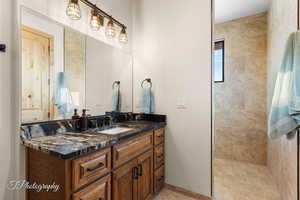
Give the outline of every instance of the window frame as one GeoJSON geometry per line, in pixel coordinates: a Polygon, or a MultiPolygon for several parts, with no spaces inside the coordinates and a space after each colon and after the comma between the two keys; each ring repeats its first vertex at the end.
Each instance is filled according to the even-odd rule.
{"type": "Polygon", "coordinates": [[[222,45],[222,56],[223,54],[222,59],[222,80],[220,81],[215,81],[215,56],[214,59],[214,83],[224,83],[225,81],[225,40],[224,39],[218,40],[214,41],[214,51],[215,53],[215,50],[219,50],[217,49],[216,48],[216,45],[221,43],[222,45]]]}

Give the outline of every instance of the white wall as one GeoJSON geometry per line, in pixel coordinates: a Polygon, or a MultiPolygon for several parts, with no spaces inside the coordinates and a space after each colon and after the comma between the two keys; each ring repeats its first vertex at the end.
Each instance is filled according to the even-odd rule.
{"type": "Polygon", "coordinates": [[[188,0],[184,1],[180,0],[135,0],[133,13],[133,34],[134,40],[133,44],[134,64],[134,111],[140,111],[140,105],[141,81],[147,77],[152,78],[153,84],[153,90],[155,98],[155,113],[167,114],[168,122],[166,137],[166,182],[207,196],[211,196],[211,74],[211,0],[188,0]],[[185,109],[180,109],[177,107],[185,107],[185,109]]]}
{"type": "Polygon", "coordinates": [[[14,20],[13,22],[15,12],[14,11],[13,6],[14,1],[0,0],[0,43],[5,43],[7,46],[7,52],[5,53],[0,52],[0,161],[1,165],[0,172],[0,199],[7,200],[13,199],[13,192],[6,189],[7,180],[8,181],[15,178],[15,172],[16,168],[15,163],[15,148],[15,135],[12,128],[13,108],[13,91],[12,93],[13,84],[12,76],[13,70],[13,53],[14,49],[13,40],[13,28],[14,20]]]}

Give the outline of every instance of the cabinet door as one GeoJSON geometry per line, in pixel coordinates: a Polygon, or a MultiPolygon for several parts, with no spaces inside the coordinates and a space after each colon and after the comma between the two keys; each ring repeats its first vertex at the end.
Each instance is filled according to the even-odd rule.
{"type": "Polygon", "coordinates": [[[126,164],[115,171],[113,173],[113,200],[137,200],[137,196],[138,192],[137,187],[138,176],[137,171],[137,161],[136,159],[126,164]]]}
{"type": "Polygon", "coordinates": [[[102,178],[91,185],[82,190],[78,192],[73,195],[73,200],[111,200],[111,179],[110,175],[103,178],[102,178]]]}
{"type": "Polygon", "coordinates": [[[153,152],[152,150],[145,153],[138,157],[138,173],[139,177],[138,182],[138,200],[147,200],[152,198],[153,190],[153,152]]]}
{"type": "Polygon", "coordinates": [[[165,182],[165,170],[164,166],[161,166],[159,169],[155,170],[154,177],[154,192],[157,194],[161,191],[164,186],[165,182]]]}

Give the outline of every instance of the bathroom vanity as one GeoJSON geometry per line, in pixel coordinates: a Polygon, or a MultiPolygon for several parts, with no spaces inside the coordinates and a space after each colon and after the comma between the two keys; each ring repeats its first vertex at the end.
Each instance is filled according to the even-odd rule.
{"type": "Polygon", "coordinates": [[[133,106],[133,65],[131,53],[121,48],[117,48],[62,24],[58,23],[27,8],[22,8],[22,20],[21,33],[22,49],[22,110],[21,141],[26,147],[26,169],[27,179],[30,184],[59,185],[59,191],[51,191],[29,189],[26,194],[28,200],[148,200],[164,186],[164,144],[166,120],[166,115],[142,114],[132,112],[152,112],[151,79],[146,77],[146,82],[141,79],[141,90],[150,85],[149,101],[148,105],[142,105],[135,110],[133,106]]]}
{"type": "Polygon", "coordinates": [[[71,122],[52,122],[45,127],[45,124],[31,124],[22,126],[22,131],[23,143],[26,147],[27,151],[26,165],[27,179],[31,184],[35,183],[40,184],[57,184],[61,187],[57,192],[51,191],[43,191],[27,190],[27,200],[53,199],[58,200],[123,200],[143,200],[150,199],[163,188],[164,184],[165,171],[164,164],[165,154],[164,150],[165,136],[165,122],[158,122],[141,120],[139,121],[126,121],[115,124],[118,128],[127,127],[124,132],[117,134],[108,134],[98,133],[107,130],[98,131],[94,129],[79,133],[69,132],[71,127],[71,122]],[[56,131],[66,130],[64,133],[56,134],[51,133],[50,127],[56,127],[56,131]],[[38,137],[34,136],[40,130],[47,130],[49,133],[41,133],[46,136],[38,137]]]}

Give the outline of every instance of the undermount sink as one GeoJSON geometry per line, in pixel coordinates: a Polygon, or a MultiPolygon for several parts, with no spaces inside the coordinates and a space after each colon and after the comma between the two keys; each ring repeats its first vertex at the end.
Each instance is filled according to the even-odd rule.
{"type": "Polygon", "coordinates": [[[106,130],[97,131],[97,133],[111,135],[115,135],[119,134],[133,130],[133,128],[123,127],[112,127],[114,128],[104,129],[106,130]]]}

